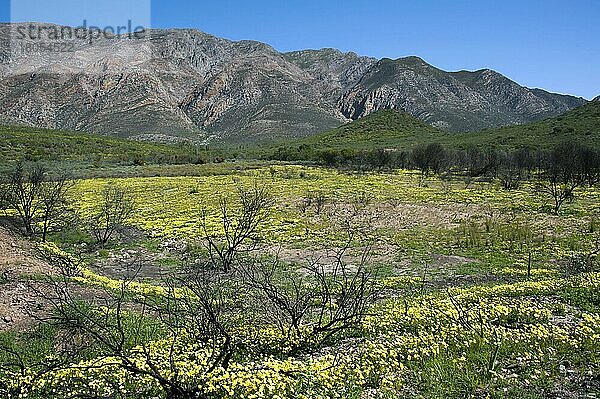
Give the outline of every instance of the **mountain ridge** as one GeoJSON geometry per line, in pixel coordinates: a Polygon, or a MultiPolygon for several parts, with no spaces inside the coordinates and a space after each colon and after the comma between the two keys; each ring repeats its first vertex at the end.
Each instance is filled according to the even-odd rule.
{"type": "MultiPolygon", "coordinates": [[[[416,56],[380,60],[334,49],[308,50],[280,53],[268,44],[255,41],[231,41],[194,29],[152,30],[149,42],[151,58],[140,61],[137,47],[127,48],[130,44],[107,38],[93,45],[77,43],[77,52],[64,54],[53,64],[45,64],[43,56],[32,56],[25,62],[12,56],[5,40],[0,49],[0,58],[10,60],[0,66],[0,122],[48,128],[94,132],[154,141],[172,141],[182,136],[200,142],[227,141],[263,141],[281,137],[306,137],[383,109],[397,109],[408,113],[434,126],[450,131],[474,130],[537,120],[556,115],[585,103],[585,99],[526,88],[491,70],[447,72],[433,66],[416,56]],[[76,72],[82,58],[89,63],[90,73],[76,72]],[[86,51],[94,55],[99,51],[102,57],[85,59],[86,51]],[[14,73],[17,65],[31,73],[14,73]],[[30,72],[26,67],[44,65],[30,72]],[[138,63],[131,69],[132,59],[138,63]]],[[[0,25],[0,37],[6,37],[13,25],[0,25]]]]}

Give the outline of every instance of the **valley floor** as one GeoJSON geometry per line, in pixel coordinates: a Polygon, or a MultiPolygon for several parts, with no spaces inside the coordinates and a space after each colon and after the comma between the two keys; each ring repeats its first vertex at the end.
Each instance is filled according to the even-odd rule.
{"type": "MultiPolygon", "coordinates": [[[[57,272],[47,260],[57,254],[78,259],[80,271],[73,283],[76,298],[97,302],[128,279],[135,281],[126,287],[130,295],[160,295],[167,274],[176,273],[205,256],[201,239],[206,229],[217,234],[221,229],[220,200],[234,197],[239,187],[265,186],[274,198],[274,210],[260,228],[259,251],[264,258],[276,258],[298,269],[314,260],[325,270],[333,268],[339,254],[350,272],[359,268],[367,252],[369,268],[377,272],[378,299],[357,328],[310,353],[285,354],[285,344],[273,329],[240,333],[246,340],[274,349],[271,353],[236,357],[227,369],[202,370],[203,351],[184,341],[175,359],[187,384],[198,385],[197,398],[518,398],[600,398],[600,271],[597,258],[600,239],[600,190],[583,188],[558,216],[553,214],[547,200],[526,183],[516,190],[505,191],[494,181],[465,182],[460,180],[421,179],[417,172],[344,173],[326,169],[289,165],[256,166],[201,173],[206,166],[189,166],[198,169],[190,176],[163,176],[143,177],[86,179],[77,181],[70,194],[78,217],[86,221],[97,209],[104,188],[114,184],[133,196],[136,210],[117,241],[99,249],[82,226],[52,234],[48,245],[26,241],[0,228],[0,344],[10,342],[35,364],[51,353],[58,332],[42,330],[36,334],[37,316],[50,314],[49,306],[36,298],[34,287],[43,292],[47,276],[57,272]],[[21,349],[33,341],[41,354],[21,349]],[[141,266],[133,275],[132,261],[141,266]]],[[[158,382],[102,363],[93,368],[80,367],[93,356],[67,370],[56,370],[36,380],[36,365],[27,370],[0,368],[0,393],[4,385],[9,398],[72,398],[76,397],[161,398],[163,390],[158,382]]],[[[157,358],[164,352],[164,337],[153,337],[157,358]]],[[[0,361],[9,364],[11,357],[0,354],[0,361]]],[[[132,349],[132,359],[141,355],[132,349]]]]}

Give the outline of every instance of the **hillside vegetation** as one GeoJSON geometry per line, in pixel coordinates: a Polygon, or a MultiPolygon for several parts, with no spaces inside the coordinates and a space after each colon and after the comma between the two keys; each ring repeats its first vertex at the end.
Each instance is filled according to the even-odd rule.
{"type": "Polygon", "coordinates": [[[573,140],[585,145],[600,145],[600,102],[592,102],[570,111],[560,116],[522,125],[511,126],[464,133],[448,133],[426,124],[408,114],[394,110],[384,110],[312,137],[302,143],[335,147],[362,148],[409,148],[416,145],[438,142],[450,148],[461,148],[484,145],[511,148],[527,147],[532,148],[549,148],[566,140],[573,140]]]}
{"type": "Polygon", "coordinates": [[[359,152],[394,149],[408,151],[417,146],[438,143],[449,149],[487,148],[514,149],[525,147],[532,149],[548,149],[568,140],[591,147],[600,147],[600,102],[591,102],[560,116],[529,124],[482,130],[477,132],[451,133],[435,128],[408,114],[395,110],[382,110],[334,129],[299,140],[286,140],[241,147],[227,146],[209,151],[201,150],[190,144],[175,145],[133,141],[114,137],[25,127],[0,126],[0,165],[17,160],[85,164],[90,166],[203,163],[218,158],[268,158],[286,161],[321,161],[330,155],[338,157],[342,154],[353,157],[359,152]]]}
{"type": "Polygon", "coordinates": [[[520,147],[537,148],[548,148],[566,140],[571,140],[589,146],[600,146],[600,102],[591,102],[559,116],[523,125],[511,126],[484,130],[479,132],[473,132],[452,136],[445,136],[441,141],[459,147],[467,145],[490,145],[516,148],[520,147]]]}
{"type": "Polygon", "coordinates": [[[0,126],[0,164],[4,164],[18,160],[33,162],[80,163],[93,164],[97,166],[109,164],[131,165],[135,164],[139,165],[147,163],[196,163],[204,161],[204,156],[196,147],[189,145],[172,145],[134,141],[108,136],[104,136],[79,132],[69,132],[46,129],[39,129],[28,127],[0,126]]]}
{"type": "Polygon", "coordinates": [[[347,147],[361,149],[374,147],[383,148],[411,147],[415,142],[432,141],[437,141],[450,135],[406,113],[394,110],[382,110],[352,122],[306,139],[303,143],[316,146],[347,147]]]}

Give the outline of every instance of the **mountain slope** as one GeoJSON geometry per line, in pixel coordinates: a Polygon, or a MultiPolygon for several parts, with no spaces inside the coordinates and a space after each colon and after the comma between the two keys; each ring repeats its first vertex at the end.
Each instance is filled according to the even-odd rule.
{"type": "Polygon", "coordinates": [[[233,42],[195,30],[153,30],[144,50],[122,40],[103,38],[91,45],[85,41],[75,42],[76,51],[47,55],[30,54],[23,58],[12,54],[6,40],[13,25],[0,24],[0,59],[7,62],[0,63],[0,123],[103,133],[157,141],[174,141],[181,137],[198,142],[228,142],[267,141],[282,137],[304,137],[332,128],[382,109],[399,109],[437,127],[451,131],[469,130],[526,122],[556,115],[582,104],[586,100],[524,88],[491,70],[449,73],[436,68],[415,57],[392,60],[377,60],[331,49],[298,51],[282,54],[266,44],[250,41],[233,42]]]}
{"type": "Polygon", "coordinates": [[[365,149],[397,148],[408,149],[420,144],[438,142],[450,148],[464,148],[473,147],[486,148],[490,147],[511,148],[527,147],[532,148],[548,148],[565,141],[572,140],[582,144],[600,147],[600,102],[594,101],[558,116],[527,124],[482,130],[475,132],[451,133],[434,128],[407,114],[392,110],[381,110],[345,125],[308,138],[299,143],[311,146],[316,149],[325,147],[365,149]]]}
{"type": "Polygon", "coordinates": [[[341,91],[347,90],[356,84],[361,78],[378,60],[368,57],[361,57],[354,53],[344,53],[335,49],[323,49],[321,50],[308,50],[285,53],[284,56],[288,60],[307,73],[330,90],[330,98],[334,103],[337,99],[341,91]]]}
{"type": "Polygon", "coordinates": [[[535,122],[522,125],[502,127],[461,134],[457,137],[452,137],[450,142],[462,147],[469,145],[507,147],[547,148],[565,141],[572,141],[591,146],[600,147],[600,102],[591,102],[558,116],[535,122]]]}
{"type": "Polygon", "coordinates": [[[315,147],[361,148],[396,148],[410,146],[415,142],[422,141],[437,141],[449,134],[425,123],[411,115],[395,110],[380,110],[362,118],[339,127],[310,137],[302,141],[315,147]]]}
{"type": "MultiPolygon", "coordinates": [[[[233,42],[215,37],[195,30],[152,31],[151,41],[152,57],[135,67],[129,67],[127,60],[112,56],[111,49],[124,44],[107,40],[95,46],[108,48],[99,68],[95,63],[86,67],[86,73],[81,73],[78,64],[82,56],[68,53],[61,68],[16,74],[6,67],[0,79],[0,119],[6,123],[23,123],[27,125],[57,129],[78,130],[138,137],[144,135],[157,140],[183,135],[203,141],[211,135],[234,140],[252,138],[257,135],[267,138],[284,132],[289,135],[303,135],[338,125],[344,121],[323,97],[321,85],[315,83],[315,79],[291,63],[268,45],[251,41],[233,42]]],[[[33,55],[26,60],[28,64],[46,65],[43,59],[35,60],[33,55]]]]}

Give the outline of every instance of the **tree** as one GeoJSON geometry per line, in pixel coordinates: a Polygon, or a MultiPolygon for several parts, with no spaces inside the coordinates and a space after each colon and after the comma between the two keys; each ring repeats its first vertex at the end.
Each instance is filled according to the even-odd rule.
{"type": "Polygon", "coordinates": [[[600,182],[600,152],[597,150],[585,147],[580,147],[578,153],[581,165],[581,171],[586,184],[591,187],[600,182]]]}
{"type": "Polygon", "coordinates": [[[585,168],[583,166],[581,154],[581,148],[573,143],[568,142],[557,146],[543,159],[541,169],[536,187],[538,192],[548,195],[553,199],[553,210],[555,214],[558,214],[564,203],[573,200],[575,190],[583,184],[586,180],[585,168]]]}
{"type": "Polygon", "coordinates": [[[530,149],[526,148],[521,148],[512,154],[513,160],[517,167],[521,172],[525,174],[525,177],[529,177],[531,174],[535,166],[535,154],[530,149]]]}
{"type": "Polygon", "coordinates": [[[520,166],[515,153],[501,153],[499,157],[498,175],[500,181],[503,189],[508,190],[517,189],[522,181],[523,175],[523,168],[520,166]]]}
{"type": "MultiPolygon", "coordinates": [[[[72,281],[74,267],[71,259],[53,257],[53,263],[59,272],[47,278],[46,282],[50,289],[36,291],[43,302],[51,304],[51,312],[41,321],[63,333],[75,338],[53,355],[56,361],[53,365],[39,365],[37,369],[39,377],[59,370],[72,368],[83,372],[93,370],[99,364],[121,370],[130,378],[142,378],[153,381],[160,388],[167,399],[198,399],[201,388],[187,377],[182,371],[185,363],[195,362],[199,376],[206,376],[218,368],[226,369],[235,349],[228,327],[233,329],[232,324],[226,324],[225,311],[237,314],[237,310],[231,304],[231,286],[217,274],[202,272],[182,276],[170,276],[163,281],[164,291],[160,294],[141,294],[134,289],[141,265],[137,259],[125,266],[133,272],[116,287],[107,288],[95,293],[95,300],[82,300],[77,294],[72,281]],[[86,353],[92,353],[95,361],[88,366],[78,366],[76,361],[84,359],[86,353]],[[154,341],[162,341],[164,345],[154,345],[154,341]]],[[[97,381],[76,397],[105,397],[97,381]]],[[[0,350],[7,352],[11,346],[0,345],[0,350]]],[[[23,371],[29,369],[30,365],[22,364],[23,371]]],[[[118,384],[112,388],[118,391],[122,388],[118,384]]]]}
{"type": "Polygon", "coordinates": [[[26,171],[22,163],[18,162],[10,176],[9,181],[9,188],[8,199],[11,208],[17,211],[22,225],[25,230],[25,234],[31,237],[35,236],[36,224],[36,216],[40,209],[40,205],[41,187],[45,178],[46,170],[40,165],[32,166],[29,171],[26,171]]]}
{"type": "Polygon", "coordinates": [[[371,250],[370,245],[364,250],[357,266],[349,266],[344,259],[353,238],[350,238],[345,246],[337,251],[328,260],[321,257],[309,260],[305,266],[285,265],[277,259],[270,261],[256,260],[238,270],[250,290],[250,294],[255,298],[253,302],[260,307],[259,314],[266,318],[266,322],[275,326],[286,340],[290,355],[316,350],[343,332],[357,327],[369,313],[370,307],[377,297],[376,274],[366,266],[371,250]]]}
{"type": "Polygon", "coordinates": [[[100,205],[90,220],[91,231],[98,244],[104,247],[125,224],[131,217],[135,210],[135,204],[133,198],[123,189],[113,185],[108,185],[102,192],[102,199],[100,205]]]}
{"type": "Polygon", "coordinates": [[[501,165],[501,157],[495,149],[491,148],[484,151],[477,147],[470,146],[465,150],[458,152],[456,156],[456,164],[465,174],[465,182],[467,187],[471,184],[473,180],[484,176],[497,177],[499,169],[501,165]]]}
{"type": "Polygon", "coordinates": [[[428,176],[431,172],[435,174],[439,173],[443,166],[446,158],[446,152],[443,146],[438,143],[430,143],[432,144],[418,146],[413,149],[411,153],[411,161],[421,172],[424,177],[428,176]]]}
{"type": "Polygon", "coordinates": [[[7,180],[4,196],[4,201],[9,209],[15,210],[26,235],[32,238],[37,234],[41,225],[42,238],[45,242],[48,233],[54,221],[65,212],[65,208],[67,204],[67,192],[71,186],[68,174],[64,173],[54,175],[50,175],[44,165],[34,165],[26,169],[23,164],[19,162],[10,174],[7,180]]]}
{"type": "Polygon", "coordinates": [[[67,178],[66,174],[53,179],[49,179],[42,187],[42,198],[41,196],[42,206],[41,216],[42,224],[42,240],[45,242],[53,222],[66,213],[67,201],[67,191],[71,186],[71,182],[67,178]]]}

